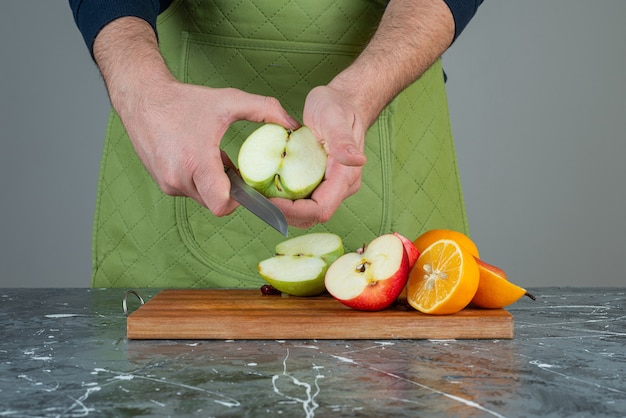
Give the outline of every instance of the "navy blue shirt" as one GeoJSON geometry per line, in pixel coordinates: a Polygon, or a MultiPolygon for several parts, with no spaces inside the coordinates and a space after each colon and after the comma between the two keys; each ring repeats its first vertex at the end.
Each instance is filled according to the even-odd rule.
{"type": "MultiPolygon", "coordinates": [[[[69,0],[75,21],[91,53],[93,53],[93,42],[98,33],[105,25],[119,17],[130,16],[141,18],[151,24],[156,32],[156,21],[158,14],[167,9],[173,0],[69,0]]],[[[452,12],[455,23],[455,32],[454,39],[456,39],[467,25],[474,15],[477,9],[484,0],[444,0],[452,12]]]]}

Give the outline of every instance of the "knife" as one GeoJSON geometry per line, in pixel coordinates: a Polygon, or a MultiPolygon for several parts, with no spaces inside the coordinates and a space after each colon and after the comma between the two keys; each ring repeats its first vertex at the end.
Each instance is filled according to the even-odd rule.
{"type": "Polygon", "coordinates": [[[242,179],[235,169],[225,166],[224,168],[231,182],[231,189],[230,191],[231,197],[255,215],[284,235],[286,238],[288,235],[288,226],[287,221],[282,211],[272,203],[262,194],[246,183],[242,179]]]}

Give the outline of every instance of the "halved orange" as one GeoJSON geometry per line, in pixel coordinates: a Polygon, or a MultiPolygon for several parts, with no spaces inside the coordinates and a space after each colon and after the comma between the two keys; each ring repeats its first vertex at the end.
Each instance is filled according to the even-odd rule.
{"type": "Polygon", "coordinates": [[[479,252],[475,243],[466,235],[458,231],[446,229],[431,229],[422,234],[415,239],[414,243],[420,253],[437,240],[443,239],[447,239],[455,241],[466,249],[475,257],[479,258],[479,252]]]}
{"type": "Polygon", "coordinates": [[[446,239],[441,239],[434,242],[423,250],[410,273],[407,285],[407,300],[410,305],[421,312],[431,314],[451,314],[460,311],[470,303],[478,287],[479,281],[479,271],[475,257],[465,248],[454,240],[446,239]]]}
{"type": "Polygon", "coordinates": [[[506,274],[502,269],[477,259],[477,263],[479,271],[479,285],[475,294],[471,302],[478,307],[492,309],[502,308],[512,304],[525,295],[534,300],[536,299],[523,288],[509,281],[506,274]]]}

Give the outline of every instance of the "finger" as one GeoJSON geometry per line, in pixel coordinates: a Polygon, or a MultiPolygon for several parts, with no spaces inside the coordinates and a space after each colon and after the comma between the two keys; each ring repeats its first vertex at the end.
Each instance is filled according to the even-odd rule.
{"type": "Polygon", "coordinates": [[[322,129],[318,129],[312,128],[315,135],[324,146],[329,156],[335,158],[340,164],[348,166],[363,166],[366,162],[366,157],[361,149],[364,139],[360,131],[356,130],[354,125],[343,123],[344,119],[338,119],[328,118],[328,122],[324,124],[322,129]]]}
{"type": "Polygon", "coordinates": [[[325,180],[317,187],[309,199],[300,199],[293,201],[286,199],[271,199],[284,213],[290,225],[302,228],[307,228],[319,223],[324,223],[330,220],[345,198],[354,193],[354,187],[350,186],[338,186],[327,180],[325,180]]]}
{"type": "Polygon", "coordinates": [[[366,156],[357,146],[353,134],[342,133],[340,134],[335,134],[331,136],[332,139],[327,140],[323,139],[328,154],[336,159],[340,164],[353,167],[366,165],[366,156]]]}
{"type": "Polygon", "coordinates": [[[357,145],[363,143],[363,139],[359,140],[355,136],[355,132],[350,126],[339,124],[335,125],[330,125],[330,128],[334,130],[330,134],[329,132],[328,145],[329,155],[331,156],[339,163],[346,166],[363,166],[366,162],[366,157],[362,150],[362,146],[357,145]]]}
{"type": "Polygon", "coordinates": [[[288,129],[297,129],[302,125],[296,120],[283,108],[278,99],[273,97],[251,94],[239,90],[233,89],[232,95],[233,103],[231,110],[232,114],[236,120],[248,120],[253,122],[274,123],[278,124],[288,129]],[[240,104],[245,102],[246,106],[240,104]]]}
{"type": "Polygon", "coordinates": [[[360,187],[362,167],[347,167],[340,164],[331,157],[328,161],[327,171],[324,179],[314,191],[310,199],[303,199],[292,201],[285,199],[271,199],[283,212],[287,218],[290,225],[303,228],[307,228],[318,223],[325,223],[330,219],[345,199],[357,192],[360,187]]]}
{"type": "Polygon", "coordinates": [[[301,199],[293,201],[287,199],[273,198],[270,200],[284,213],[289,225],[300,228],[308,228],[322,222],[323,218],[319,213],[323,211],[320,207],[320,203],[312,199],[301,199]]]}
{"type": "Polygon", "coordinates": [[[230,182],[224,171],[224,167],[221,154],[217,159],[209,157],[207,162],[201,165],[193,174],[192,179],[198,194],[197,201],[201,204],[209,209],[214,215],[219,217],[231,214],[239,204],[230,197],[230,182]]]}

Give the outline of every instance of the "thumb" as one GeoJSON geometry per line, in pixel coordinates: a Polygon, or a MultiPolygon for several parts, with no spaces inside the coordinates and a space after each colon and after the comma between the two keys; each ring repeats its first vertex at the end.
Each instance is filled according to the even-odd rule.
{"type": "Polygon", "coordinates": [[[209,153],[205,162],[194,172],[192,177],[198,196],[194,198],[201,204],[208,208],[214,215],[219,217],[228,215],[233,212],[239,204],[230,198],[230,182],[224,171],[224,164],[231,165],[233,164],[224,152],[220,152],[219,157],[209,153]]]}
{"type": "Polygon", "coordinates": [[[358,149],[353,142],[343,141],[345,142],[339,141],[335,144],[330,147],[329,155],[332,155],[340,164],[348,166],[363,166],[366,162],[366,157],[364,153],[358,149]]]}
{"type": "Polygon", "coordinates": [[[233,114],[236,120],[247,120],[252,122],[275,123],[289,129],[296,129],[300,127],[300,123],[293,118],[288,113],[283,107],[278,99],[274,97],[257,95],[235,90],[236,97],[234,97],[236,105],[233,110],[233,114]],[[240,106],[240,103],[245,103],[247,106],[240,106]]]}
{"type": "Polygon", "coordinates": [[[359,145],[364,141],[358,141],[353,131],[339,126],[335,126],[331,133],[318,136],[325,148],[328,155],[332,157],[341,164],[347,166],[363,166],[366,162],[366,156],[359,145]]]}

